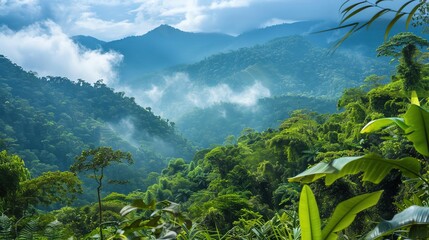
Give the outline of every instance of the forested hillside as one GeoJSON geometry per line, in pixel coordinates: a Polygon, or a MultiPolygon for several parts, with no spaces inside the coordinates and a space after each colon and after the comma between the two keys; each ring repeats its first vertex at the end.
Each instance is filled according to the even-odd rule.
{"type": "Polygon", "coordinates": [[[60,170],[68,170],[74,159],[84,149],[92,148],[100,146],[107,146],[132,152],[136,163],[136,168],[132,172],[144,175],[153,171],[158,171],[165,166],[165,160],[169,157],[178,157],[191,158],[193,151],[192,146],[175,131],[174,124],[155,115],[149,110],[137,105],[132,98],[126,97],[123,92],[115,92],[100,81],[92,85],[82,80],[75,82],[59,77],[47,77],[39,78],[33,73],[24,71],[18,66],[13,64],[5,56],[0,57],[0,98],[0,127],[1,149],[18,155],[23,158],[34,177],[39,176],[42,172],[60,170]]]}
{"type": "MultiPolygon", "coordinates": [[[[144,35],[111,42],[104,42],[91,37],[75,37],[76,41],[100,54],[105,50],[120,49],[127,55],[123,67],[137,70],[126,72],[134,77],[114,86],[127,92],[119,92],[99,80],[92,84],[80,79],[76,80],[52,76],[39,77],[36,72],[26,71],[0,54],[0,239],[33,239],[37,240],[88,239],[112,240],[119,239],[200,240],[223,239],[292,240],[372,239],[429,239],[429,52],[429,41],[410,32],[399,33],[389,38],[389,30],[403,16],[408,16],[407,25],[416,15],[420,25],[429,23],[425,17],[429,7],[426,0],[407,0],[399,10],[384,9],[377,4],[385,1],[351,3],[347,0],[341,8],[343,21],[336,30],[351,26],[350,34],[366,26],[361,23],[349,24],[346,20],[369,8],[382,8],[367,22],[367,26],[386,13],[393,13],[385,34],[386,40],[373,51],[378,58],[371,58],[355,50],[335,52],[315,45],[302,36],[280,37],[268,42],[216,54],[194,63],[170,66],[185,60],[190,62],[237,40],[246,41],[247,37],[260,41],[265,38],[256,31],[236,37],[220,34],[192,34],[164,25],[144,35]],[[142,42],[141,50],[149,54],[142,59],[137,48],[142,42]],[[172,36],[178,41],[171,45],[172,36]],[[139,73],[158,70],[145,75],[139,73]]],[[[308,23],[298,23],[288,30],[298,32],[308,23]]],[[[205,7],[222,9],[227,6],[220,3],[205,7]]],[[[279,28],[273,27],[270,37],[276,35],[279,28]]]]}
{"type": "Polygon", "coordinates": [[[304,94],[308,96],[314,96],[335,98],[340,96],[343,89],[360,85],[365,77],[376,72],[380,75],[387,74],[390,68],[379,59],[370,58],[349,53],[330,54],[328,48],[320,48],[312,44],[304,38],[299,36],[293,36],[273,40],[265,44],[211,56],[200,62],[190,65],[178,70],[187,72],[193,81],[211,86],[221,83],[226,83],[234,89],[249,85],[255,81],[259,81],[270,90],[272,95],[276,96],[284,94],[304,94]]]}
{"type": "MultiPolygon", "coordinates": [[[[297,213],[302,185],[287,181],[311,166],[318,164],[327,164],[341,157],[359,156],[371,152],[377,156],[393,159],[407,156],[410,162],[411,157],[420,158],[420,153],[415,151],[407,136],[397,128],[389,128],[377,134],[365,134],[360,132],[363,126],[373,120],[409,113],[408,93],[404,86],[405,78],[399,71],[388,84],[381,84],[377,76],[370,76],[364,85],[346,90],[341,96],[337,105],[343,112],[331,114],[322,114],[306,110],[296,110],[275,129],[268,129],[260,132],[247,128],[235,139],[227,139],[223,145],[202,150],[196,153],[192,161],[188,162],[181,158],[171,159],[159,176],[153,175],[155,183],[144,190],[137,190],[127,195],[112,193],[103,199],[103,214],[110,227],[105,227],[105,236],[120,236],[116,228],[124,229],[123,235],[155,236],[173,239],[180,236],[186,239],[235,239],[239,238],[252,239],[262,236],[273,239],[285,236],[299,238],[302,233],[299,229],[303,217],[297,213]],[[122,209],[127,204],[132,204],[122,209]]],[[[426,201],[428,195],[415,187],[413,181],[403,183],[400,173],[387,171],[385,179],[378,185],[360,182],[360,176],[343,176],[330,186],[325,186],[321,180],[310,184],[316,197],[321,218],[327,221],[338,203],[359,194],[383,190],[383,194],[376,207],[359,214],[350,227],[340,233],[354,239],[362,236],[375,226],[372,222],[392,218],[397,209],[403,209],[411,204],[426,201]]],[[[94,204],[76,208],[64,208],[46,215],[46,219],[56,219],[63,224],[56,227],[62,236],[91,236],[97,233],[97,206],[94,204]]],[[[429,89],[428,65],[420,65],[422,77],[416,86],[423,108],[427,108],[426,93],[429,89]]],[[[308,176],[313,182],[319,177],[308,176]]],[[[412,179],[420,184],[425,184],[417,179],[412,179]]],[[[45,226],[43,232],[51,228],[45,226]]],[[[383,160],[369,159],[374,162],[383,160]]]]}
{"type": "Polygon", "coordinates": [[[300,96],[280,96],[282,97],[263,98],[258,100],[254,106],[248,107],[244,107],[237,104],[227,103],[218,104],[207,108],[197,109],[179,119],[176,124],[181,133],[188,139],[198,146],[207,147],[211,145],[222,144],[228,139],[234,143],[241,133],[247,129],[252,129],[258,131],[264,131],[270,128],[277,129],[284,120],[289,117],[294,110],[301,109],[305,109],[321,113],[333,113],[337,111],[335,100],[323,98],[300,96]]]}

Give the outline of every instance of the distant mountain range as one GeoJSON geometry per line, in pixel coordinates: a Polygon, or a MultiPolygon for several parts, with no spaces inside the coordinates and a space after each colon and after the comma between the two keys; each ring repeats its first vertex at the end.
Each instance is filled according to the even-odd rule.
{"type": "MultiPolygon", "coordinates": [[[[361,85],[365,77],[371,74],[388,75],[394,68],[388,64],[388,59],[379,59],[375,57],[375,49],[383,42],[384,30],[387,22],[381,20],[376,22],[367,30],[363,30],[353,35],[333,54],[330,48],[347,30],[338,30],[319,33],[315,32],[335,27],[336,23],[315,21],[301,22],[277,25],[250,31],[234,36],[216,33],[195,33],[185,32],[167,25],[162,25],[141,36],[134,36],[109,42],[105,42],[88,36],[77,36],[73,38],[75,42],[89,49],[98,49],[102,51],[116,51],[123,55],[123,61],[118,68],[120,78],[117,86],[123,89],[142,106],[150,106],[155,113],[178,122],[177,126],[190,140],[197,141],[199,137],[205,146],[211,141],[200,137],[209,135],[198,131],[210,131],[201,127],[192,132],[188,130],[190,125],[198,126],[198,122],[192,122],[193,116],[200,115],[197,119],[210,119],[210,115],[215,113],[224,106],[232,106],[228,109],[245,109],[246,113],[227,114],[228,116],[242,114],[243,118],[262,118],[256,112],[249,114],[252,108],[269,108],[290,103],[281,97],[301,96],[311,98],[322,98],[332,103],[347,88],[361,85]],[[259,99],[266,99],[263,103],[270,103],[262,106],[259,99]]],[[[220,128],[210,130],[219,133],[216,143],[226,135],[239,133],[243,125],[237,124],[227,130],[222,127],[222,122],[234,122],[234,119],[225,119],[213,115],[211,119],[218,119],[220,122],[210,124],[220,128]]],[[[247,121],[246,127],[262,129],[274,126],[268,120],[263,122],[247,121]]],[[[276,123],[281,122],[281,116],[288,117],[286,112],[279,113],[275,116],[262,116],[266,119],[275,119],[276,123]]],[[[400,22],[391,32],[391,35],[403,30],[400,22]]],[[[296,109],[305,106],[298,104],[290,109],[296,109]]],[[[269,109],[262,114],[270,114],[269,109]]]]}
{"type": "MultiPolygon", "coordinates": [[[[324,47],[330,46],[344,34],[347,30],[339,30],[320,33],[316,32],[335,27],[337,23],[316,21],[305,21],[271,26],[246,32],[237,36],[233,36],[217,33],[197,33],[185,32],[167,25],[162,25],[143,35],[139,36],[132,36],[109,42],[105,42],[89,36],[76,36],[72,39],[77,43],[89,49],[100,49],[104,51],[115,51],[121,53],[124,57],[123,61],[119,69],[119,74],[122,81],[133,81],[137,78],[149,73],[177,65],[194,63],[216,53],[226,52],[244,47],[249,47],[258,44],[263,44],[276,38],[294,35],[304,36],[309,41],[319,46],[324,47]]],[[[348,49],[357,50],[362,54],[370,57],[375,56],[375,48],[383,42],[384,30],[387,22],[381,20],[372,24],[371,28],[367,30],[363,30],[351,36],[343,45],[340,49],[348,49]]],[[[405,30],[400,23],[392,30],[392,34],[405,30]]]]}

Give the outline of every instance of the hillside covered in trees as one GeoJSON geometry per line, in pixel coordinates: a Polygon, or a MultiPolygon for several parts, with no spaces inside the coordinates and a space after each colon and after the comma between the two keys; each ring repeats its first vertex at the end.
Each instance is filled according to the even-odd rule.
{"type": "MultiPolygon", "coordinates": [[[[180,136],[174,128],[174,123],[161,118],[150,111],[136,104],[133,98],[126,97],[123,92],[115,92],[100,81],[92,85],[82,80],[73,82],[65,78],[57,77],[47,77],[39,78],[33,73],[24,71],[18,66],[12,63],[6,57],[0,56],[0,82],[1,86],[0,125],[1,150],[6,150],[10,153],[19,155],[25,162],[34,178],[47,171],[68,170],[76,157],[80,154],[82,150],[99,146],[109,146],[131,152],[136,160],[135,168],[127,170],[132,175],[146,176],[149,172],[161,170],[169,157],[179,157],[190,158],[194,151],[190,143],[180,136]]],[[[141,177],[136,177],[133,181],[134,188],[142,186],[141,177]]]]}
{"type": "MultiPolygon", "coordinates": [[[[388,17],[388,24],[383,30],[385,41],[374,50],[381,61],[368,58],[355,51],[339,51],[334,55],[327,49],[316,47],[301,36],[278,38],[263,44],[216,54],[191,64],[171,66],[175,61],[190,60],[204,39],[213,37],[213,46],[206,47],[199,57],[212,51],[231,40],[251,36],[252,32],[235,37],[218,34],[190,34],[164,25],[143,36],[108,42],[89,37],[74,38],[95,51],[77,47],[77,51],[88,51],[99,56],[107,45],[126,48],[125,42],[137,45],[143,41],[157,44],[156,39],[176,34],[183,54],[163,62],[154,48],[141,47],[155,56],[148,68],[159,69],[171,64],[170,68],[128,80],[131,85],[118,86],[129,93],[119,92],[99,80],[92,84],[80,79],[74,80],[50,76],[39,77],[38,73],[25,70],[0,54],[0,239],[98,239],[102,240],[151,239],[167,240],[254,239],[324,240],[341,239],[429,239],[429,90],[429,41],[408,31],[390,35],[393,26],[404,16],[406,28],[411,24],[427,28],[429,4],[426,0],[410,0],[394,5],[384,5],[388,0],[372,1],[347,1],[340,7],[341,21],[333,31],[349,29],[345,36],[339,38],[336,46],[382,17],[388,17]],[[368,20],[354,22],[358,14],[376,8],[368,20]],[[173,110],[174,122],[157,115],[165,110],[173,110]],[[188,36],[196,40],[185,43],[188,36]]],[[[203,5],[196,1],[191,7],[232,10],[238,3],[232,1],[203,5]]],[[[84,16],[101,27],[114,21],[102,21],[92,12],[84,12],[84,16]]],[[[167,5],[163,5],[160,14],[172,18],[182,8],[173,8],[165,12],[167,5]]],[[[143,4],[137,9],[127,11],[141,20],[143,4]]],[[[159,41],[160,47],[172,51],[176,45],[167,46],[169,41],[159,41]]],[[[0,31],[13,35],[13,30],[4,25],[0,31]]],[[[91,4],[80,6],[79,10],[91,10],[91,4]]],[[[138,60],[139,51],[127,52],[138,60]]],[[[123,20],[119,26],[126,27],[130,20],[123,20]]],[[[151,10],[157,10],[156,2],[151,2],[151,10]]],[[[125,7],[116,1],[112,6],[125,7]]]]}
{"type": "MultiPolygon", "coordinates": [[[[8,137],[3,143],[8,152],[3,151],[1,157],[3,165],[13,163],[20,172],[16,189],[7,189],[1,203],[4,211],[0,223],[3,236],[49,235],[58,238],[73,236],[78,238],[101,237],[113,238],[152,237],[168,239],[258,239],[262,237],[269,239],[288,237],[293,239],[308,236],[306,218],[312,216],[314,220],[326,222],[325,229],[336,223],[330,234],[346,236],[353,239],[365,236],[393,236],[408,234],[394,230],[408,226],[378,227],[378,232],[371,231],[382,219],[413,219],[395,213],[404,210],[405,213],[426,215],[426,208],[412,205],[424,205],[428,198],[425,188],[427,177],[425,159],[429,154],[425,128],[429,119],[427,95],[429,88],[429,69],[424,48],[429,45],[428,41],[405,32],[396,36],[377,50],[379,55],[396,56],[396,71],[388,83],[384,83],[381,76],[373,75],[367,76],[363,85],[344,90],[336,105],[342,111],[335,113],[320,113],[308,110],[296,110],[276,128],[261,130],[245,129],[235,138],[227,138],[223,144],[197,151],[189,162],[186,157],[188,152],[179,152],[183,157],[171,158],[160,173],[147,173],[146,188],[135,188],[129,193],[112,192],[100,199],[100,204],[90,204],[64,207],[58,210],[38,213],[38,219],[24,213],[44,203],[56,202],[68,194],[74,195],[79,192],[78,184],[72,176],[63,176],[68,185],[51,198],[20,205],[21,209],[27,207],[23,214],[6,208],[14,196],[20,199],[25,194],[31,196],[32,190],[40,182],[40,178],[31,179],[26,174],[26,167],[15,154],[25,156],[20,149],[19,131],[14,129],[11,121],[3,120],[14,132],[18,139],[8,137]],[[355,212],[344,221],[338,216],[344,213],[350,204],[355,204],[355,212]],[[21,222],[15,221],[14,216],[25,219],[21,222]],[[398,127],[382,128],[395,123],[398,127]],[[330,186],[324,185],[323,177],[330,186]],[[297,181],[310,185],[300,185],[297,181]]],[[[164,136],[186,145],[184,140],[176,135],[171,125],[134,104],[132,100],[119,93],[115,93],[100,82],[92,86],[80,81],[76,83],[63,79],[38,79],[31,73],[27,73],[3,58],[16,73],[7,76],[33,80],[27,84],[44,83],[44,87],[56,87],[52,93],[72,97],[60,91],[62,84],[67,84],[67,89],[76,88],[97,93],[102,90],[133,106],[170,131],[146,130],[148,134],[164,136]]],[[[102,112],[80,110],[97,120],[121,121],[125,108],[115,114],[114,104],[102,112]],[[107,111],[112,114],[102,115],[107,111]]],[[[30,103],[46,106],[44,94],[30,101],[17,101],[12,87],[8,87],[9,97],[4,104],[19,104],[31,111],[30,103]]],[[[109,179],[126,175],[126,179],[140,176],[117,167],[115,175],[105,176],[109,179]]],[[[86,161],[88,156],[101,150],[97,149],[83,154],[75,160],[86,161]]],[[[317,99],[302,98],[310,105],[316,105],[317,99]]],[[[57,105],[52,105],[52,113],[45,116],[54,118],[57,105]]],[[[94,144],[104,144],[101,132],[94,144]]],[[[64,116],[60,116],[61,124],[67,126],[64,116]]],[[[114,148],[130,149],[126,146],[114,145],[114,148]]],[[[85,102],[87,107],[100,102],[85,102]]],[[[29,162],[30,170],[38,169],[29,162]]],[[[132,157],[138,161],[138,153],[132,157]]],[[[116,155],[125,159],[127,155],[116,155]]],[[[140,154],[147,154],[144,148],[140,154]]],[[[46,179],[50,175],[40,175],[46,179]]],[[[422,220],[417,224],[427,224],[422,220]]]]}

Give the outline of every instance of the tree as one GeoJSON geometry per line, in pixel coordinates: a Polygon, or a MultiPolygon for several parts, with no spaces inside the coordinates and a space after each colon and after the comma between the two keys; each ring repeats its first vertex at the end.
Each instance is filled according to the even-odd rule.
{"type": "Polygon", "coordinates": [[[429,41],[413,34],[408,32],[404,32],[396,35],[391,38],[380,46],[377,50],[377,56],[385,56],[400,57],[399,64],[397,68],[398,72],[404,79],[404,90],[416,90],[417,86],[422,78],[421,73],[422,65],[415,60],[416,53],[418,52],[418,46],[420,48],[429,46],[429,41]]]}
{"type": "Polygon", "coordinates": [[[30,178],[30,174],[28,170],[25,166],[24,162],[21,158],[16,155],[9,155],[6,150],[0,151],[0,210],[3,212],[9,210],[13,212],[16,205],[14,204],[17,194],[20,189],[20,183],[30,178]]]}
{"type": "Polygon", "coordinates": [[[102,226],[102,214],[101,195],[101,191],[103,184],[104,173],[104,169],[113,163],[120,163],[125,161],[130,164],[134,162],[133,161],[130,153],[118,150],[114,151],[109,147],[98,147],[98,148],[87,150],[82,151],[81,155],[76,158],[75,163],[71,167],[72,172],[85,172],[89,171],[92,172],[90,176],[92,178],[96,181],[97,185],[97,191],[99,214],[99,223],[100,239],[103,239],[102,226]]]}

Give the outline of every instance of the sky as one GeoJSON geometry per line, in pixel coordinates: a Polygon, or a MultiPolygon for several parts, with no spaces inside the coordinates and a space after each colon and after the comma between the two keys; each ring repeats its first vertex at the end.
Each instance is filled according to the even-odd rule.
{"type": "Polygon", "coordinates": [[[121,62],[122,58],[120,54],[113,52],[104,53],[80,48],[69,37],[77,35],[89,35],[105,41],[117,40],[129,36],[142,35],[162,24],[167,24],[184,31],[195,32],[218,32],[235,35],[254,29],[282,23],[310,20],[339,20],[339,10],[342,0],[67,0],[0,0],[0,54],[4,55],[25,69],[36,72],[41,76],[64,76],[72,80],[83,79],[89,82],[94,82],[102,78],[108,84],[118,80],[114,69],[121,62]]]}
{"type": "Polygon", "coordinates": [[[89,35],[107,41],[119,39],[131,35],[141,35],[162,24],[168,24],[184,31],[199,32],[220,32],[235,35],[243,32],[252,29],[285,22],[320,19],[334,20],[338,18],[338,10],[342,1],[338,0],[196,0],[72,0],[68,1],[62,0],[0,0],[0,24],[14,31],[18,31],[33,24],[47,21],[51,21],[58,25],[65,34],[70,36],[77,35],[89,35]]]}

